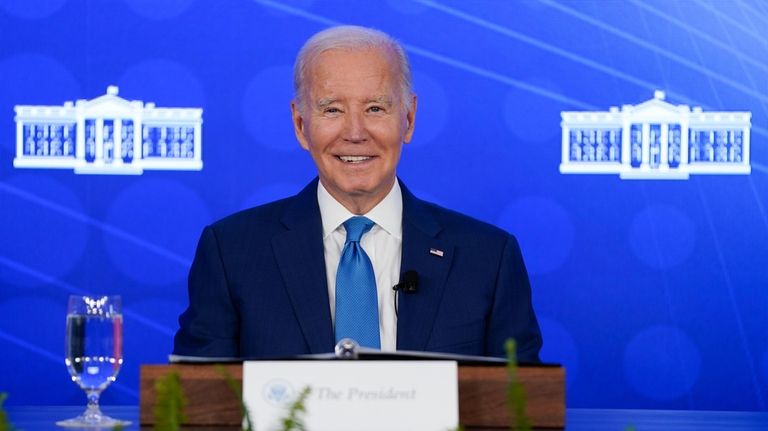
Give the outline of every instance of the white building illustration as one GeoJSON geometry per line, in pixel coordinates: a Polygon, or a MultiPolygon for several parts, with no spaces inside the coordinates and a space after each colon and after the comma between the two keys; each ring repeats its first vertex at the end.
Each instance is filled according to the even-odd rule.
{"type": "Polygon", "coordinates": [[[666,102],[664,91],[655,91],[654,98],[637,105],[623,105],[621,109],[612,106],[609,111],[562,111],[562,160],[559,171],[564,174],[618,174],[623,179],[688,179],[690,174],[750,174],[750,138],[751,112],[705,112],[699,107],[690,108],[686,105],[674,105],[666,102]]]}
{"type": "Polygon", "coordinates": [[[51,168],[74,169],[76,174],[142,174],[145,169],[156,170],[202,170],[201,141],[202,108],[157,108],[154,104],[128,100],[118,97],[118,87],[109,86],[106,94],[91,100],[78,100],[74,102],[66,102],[61,106],[15,106],[16,138],[16,155],[13,165],[18,168],[51,168]]]}

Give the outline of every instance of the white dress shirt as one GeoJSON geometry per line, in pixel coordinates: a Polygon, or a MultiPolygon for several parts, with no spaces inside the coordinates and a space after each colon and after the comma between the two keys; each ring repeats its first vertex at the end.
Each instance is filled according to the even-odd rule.
{"type": "MultiPolygon", "coordinates": [[[[372,262],[377,286],[381,351],[396,351],[397,319],[394,307],[394,296],[393,286],[399,282],[402,250],[402,191],[396,179],[394,185],[388,195],[377,205],[364,215],[375,223],[371,230],[363,235],[360,244],[372,262]]],[[[341,255],[346,239],[346,231],[342,223],[355,215],[333,198],[318,180],[318,202],[322,220],[324,252],[331,316],[335,326],[335,301],[336,275],[341,255]]]]}

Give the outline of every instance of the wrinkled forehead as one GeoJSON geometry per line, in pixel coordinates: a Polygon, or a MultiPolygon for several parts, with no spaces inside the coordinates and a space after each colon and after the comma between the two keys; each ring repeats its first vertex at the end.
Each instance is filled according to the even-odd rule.
{"type": "Polygon", "coordinates": [[[396,93],[401,85],[397,57],[393,50],[383,47],[357,47],[355,48],[334,48],[323,51],[310,60],[306,67],[304,91],[306,96],[310,96],[318,87],[332,82],[347,81],[347,83],[360,83],[364,80],[373,76],[379,77],[391,84],[390,92],[396,93]]]}

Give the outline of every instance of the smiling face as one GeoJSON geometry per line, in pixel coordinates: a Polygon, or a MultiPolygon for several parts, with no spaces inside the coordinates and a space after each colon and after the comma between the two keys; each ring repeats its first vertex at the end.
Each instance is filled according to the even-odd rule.
{"type": "Polygon", "coordinates": [[[413,132],[416,104],[415,96],[403,102],[394,56],[384,50],[367,49],[331,49],[320,54],[306,73],[305,91],[301,110],[294,100],[291,106],[296,135],[302,147],[309,151],[317,167],[320,180],[331,195],[354,214],[364,214],[381,201],[389,192],[395,181],[395,173],[403,143],[409,142],[413,132]]]}

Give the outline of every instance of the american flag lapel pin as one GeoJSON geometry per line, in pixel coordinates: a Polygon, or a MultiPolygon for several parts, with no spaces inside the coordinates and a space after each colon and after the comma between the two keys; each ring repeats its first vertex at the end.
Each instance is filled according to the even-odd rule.
{"type": "Polygon", "coordinates": [[[436,256],[441,257],[445,256],[444,255],[444,252],[445,251],[434,248],[430,248],[429,253],[436,256]]]}

